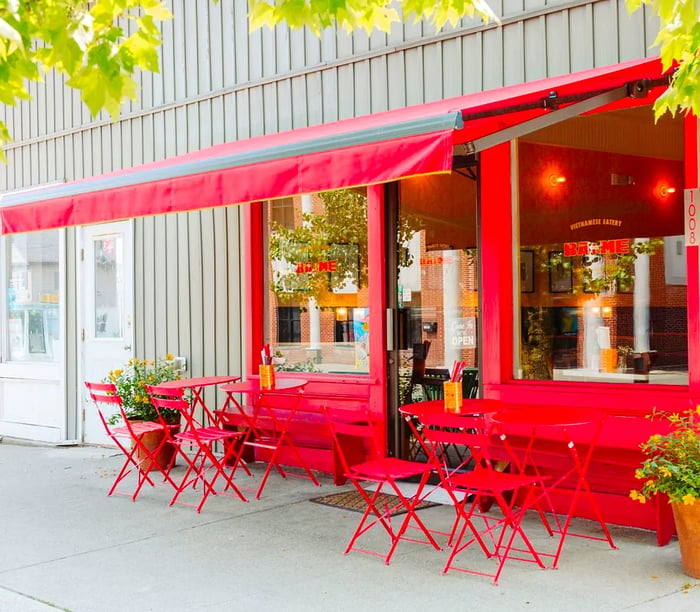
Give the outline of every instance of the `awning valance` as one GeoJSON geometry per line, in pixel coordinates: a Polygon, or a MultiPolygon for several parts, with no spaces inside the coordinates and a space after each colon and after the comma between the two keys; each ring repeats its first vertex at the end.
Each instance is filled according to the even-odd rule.
{"type": "MultiPolygon", "coordinates": [[[[411,176],[449,171],[452,166],[454,144],[471,143],[499,131],[510,138],[507,128],[550,114],[560,107],[630,83],[657,78],[661,75],[661,64],[657,57],[545,79],[406,108],[218,145],[191,153],[100,176],[3,196],[0,211],[4,234],[87,224],[263,200],[345,187],[379,183],[411,176]]],[[[497,141],[483,140],[488,145],[497,141]]]]}

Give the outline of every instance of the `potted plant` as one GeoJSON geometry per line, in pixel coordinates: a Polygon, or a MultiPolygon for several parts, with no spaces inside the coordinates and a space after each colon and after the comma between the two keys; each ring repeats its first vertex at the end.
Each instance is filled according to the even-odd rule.
{"type": "Polygon", "coordinates": [[[654,412],[648,418],[662,420],[666,426],[666,433],[655,434],[639,446],[646,457],[641,467],[636,470],[635,477],[644,482],[639,490],[632,490],[630,494],[631,498],[643,503],[657,494],[665,494],[671,504],[676,525],[684,572],[690,576],[700,579],[700,406],[682,413],[654,412]]]}
{"type": "Polygon", "coordinates": [[[618,360],[617,369],[621,372],[626,371],[628,363],[629,358],[634,352],[632,347],[628,345],[620,345],[617,347],[618,355],[618,360]]]}
{"type": "MultiPolygon", "coordinates": [[[[150,397],[146,390],[146,385],[155,385],[165,382],[179,379],[180,375],[174,368],[174,363],[172,354],[167,354],[164,359],[151,361],[133,358],[122,368],[112,370],[103,381],[115,384],[117,392],[121,399],[126,417],[130,420],[159,421],[159,413],[151,402],[150,397]]],[[[164,468],[171,463],[175,447],[167,443],[157,458],[158,463],[164,468]]],[[[161,410],[160,417],[166,424],[179,424],[180,415],[178,410],[161,410]]],[[[157,448],[164,434],[156,432],[143,438],[144,445],[151,450],[157,448]]],[[[111,425],[117,424],[123,417],[120,412],[107,419],[111,425]]]]}

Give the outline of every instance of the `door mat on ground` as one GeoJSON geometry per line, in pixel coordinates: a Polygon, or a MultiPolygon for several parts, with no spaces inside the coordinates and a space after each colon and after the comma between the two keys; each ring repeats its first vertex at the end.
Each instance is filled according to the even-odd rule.
{"type": "MultiPolygon", "coordinates": [[[[366,503],[359,492],[355,491],[348,491],[346,492],[336,493],[310,499],[311,502],[357,512],[363,512],[366,508],[366,503]]],[[[381,493],[376,504],[379,510],[387,506],[391,507],[396,505],[401,502],[396,495],[381,493]]],[[[422,501],[416,506],[416,510],[432,507],[440,504],[432,502],[422,501]]],[[[391,513],[396,515],[405,513],[405,509],[399,508],[391,513]]]]}

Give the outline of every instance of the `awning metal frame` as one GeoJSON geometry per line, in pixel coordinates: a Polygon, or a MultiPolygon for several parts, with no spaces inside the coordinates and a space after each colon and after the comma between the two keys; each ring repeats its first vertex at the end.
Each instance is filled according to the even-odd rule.
{"type": "MultiPolygon", "coordinates": [[[[484,150],[504,143],[564,121],[626,98],[646,98],[653,87],[668,85],[672,77],[670,74],[655,80],[649,79],[635,80],[618,87],[601,92],[597,91],[573,97],[560,98],[554,90],[538,103],[516,106],[501,110],[500,114],[543,108],[549,110],[545,114],[460,145],[455,146],[455,156],[473,156],[484,150]]],[[[463,116],[465,122],[487,116],[483,113],[465,114],[463,116]]]]}

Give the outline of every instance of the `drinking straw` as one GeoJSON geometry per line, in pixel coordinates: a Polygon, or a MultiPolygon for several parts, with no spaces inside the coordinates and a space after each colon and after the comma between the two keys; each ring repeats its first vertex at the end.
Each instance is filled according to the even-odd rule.
{"type": "Polygon", "coordinates": [[[456,382],[461,381],[463,369],[466,367],[466,361],[454,361],[451,371],[450,378],[450,382],[456,382]]]}

